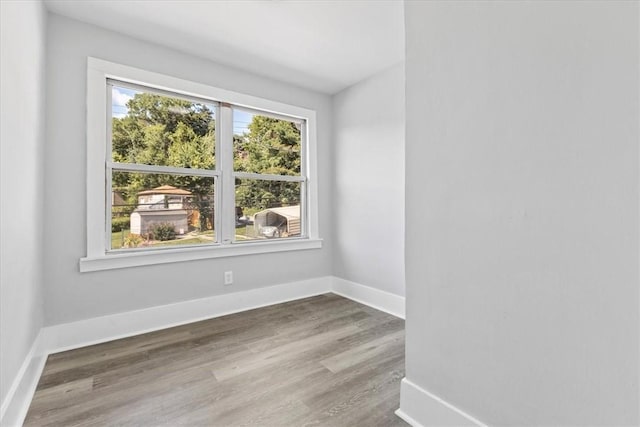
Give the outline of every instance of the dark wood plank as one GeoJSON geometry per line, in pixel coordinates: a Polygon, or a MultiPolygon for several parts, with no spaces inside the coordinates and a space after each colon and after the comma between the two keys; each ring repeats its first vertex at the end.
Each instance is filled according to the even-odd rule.
{"type": "Polygon", "coordinates": [[[25,426],[188,426],[406,426],[394,413],[398,409],[400,381],[404,375],[404,321],[333,294],[326,294],[253,310],[51,355],[48,359],[26,419],[25,426]]]}

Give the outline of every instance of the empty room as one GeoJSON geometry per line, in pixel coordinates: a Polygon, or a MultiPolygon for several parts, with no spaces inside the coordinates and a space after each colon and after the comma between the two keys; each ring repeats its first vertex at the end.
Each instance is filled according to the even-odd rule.
{"type": "Polygon", "coordinates": [[[1,82],[0,199],[0,426],[354,426],[640,426],[640,1],[214,0],[0,0],[1,82]]]}

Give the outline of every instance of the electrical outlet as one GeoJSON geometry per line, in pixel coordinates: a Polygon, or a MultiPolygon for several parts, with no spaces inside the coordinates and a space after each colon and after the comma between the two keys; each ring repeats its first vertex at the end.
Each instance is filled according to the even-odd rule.
{"type": "Polygon", "coordinates": [[[233,272],[231,271],[226,271],[224,274],[224,285],[229,285],[233,284],[233,272]]]}

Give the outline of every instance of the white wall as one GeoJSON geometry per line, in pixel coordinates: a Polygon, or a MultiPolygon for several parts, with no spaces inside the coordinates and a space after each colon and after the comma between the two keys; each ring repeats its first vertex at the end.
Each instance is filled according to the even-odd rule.
{"type": "Polygon", "coordinates": [[[0,401],[4,402],[8,392],[43,322],[42,293],[43,169],[44,128],[45,12],[40,1],[4,2],[0,3],[1,31],[0,83],[1,87],[0,204],[1,243],[0,266],[0,401]]]}
{"type": "Polygon", "coordinates": [[[407,84],[406,211],[407,322],[407,379],[492,425],[638,425],[639,254],[639,14],[637,2],[406,2],[407,84]]]}
{"type": "Polygon", "coordinates": [[[339,277],[404,297],[404,64],[399,64],[351,87],[334,96],[333,104],[334,142],[334,196],[331,203],[334,213],[334,251],[333,256],[334,274],[339,277]]]}
{"type": "Polygon", "coordinates": [[[327,275],[331,274],[331,244],[327,230],[331,230],[329,164],[331,155],[330,136],[331,122],[329,97],[226,67],[169,49],[55,15],[49,15],[47,72],[47,115],[48,133],[46,177],[45,279],[46,285],[45,323],[50,325],[120,312],[327,275]],[[77,260],[86,255],[85,132],[86,65],[87,55],[110,61],[316,110],[318,128],[317,132],[320,199],[320,234],[325,240],[323,249],[188,262],[79,274],[77,260]],[[234,271],[234,286],[223,288],[223,271],[234,271]]]}

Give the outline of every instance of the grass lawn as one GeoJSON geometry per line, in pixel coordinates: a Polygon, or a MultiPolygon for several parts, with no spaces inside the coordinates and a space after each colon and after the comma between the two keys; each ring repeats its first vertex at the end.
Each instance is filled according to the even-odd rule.
{"type": "MultiPolygon", "coordinates": [[[[183,238],[167,241],[154,241],[149,245],[152,247],[177,246],[182,245],[193,245],[212,242],[214,238],[214,230],[208,230],[197,235],[190,236],[188,235],[183,238]]],[[[117,232],[112,232],[111,239],[111,249],[122,249],[123,244],[130,232],[129,230],[124,230],[117,232]]]]}
{"type": "Polygon", "coordinates": [[[212,243],[212,238],[205,238],[197,236],[191,238],[187,238],[171,240],[167,241],[155,242],[150,245],[156,247],[187,245],[194,245],[204,243],[212,243]]]}
{"type": "Polygon", "coordinates": [[[257,236],[255,229],[253,225],[242,225],[235,228],[235,236],[237,240],[248,240],[255,239],[257,236]]]}
{"type": "MultiPolygon", "coordinates": [[[[215,237],[214,230],[207,230],[196,235],[188,235],[182,238],[168,241],[154,241],[149,245],[153,247],[178,246],[183,245],[194,245],[206,243],[211,243],[215,237]]],[[[263,237],[256,234],[255,229],[253,225],[243,225],[235,228],[235,235],[237,241],[246,240],[263,239],[263,237]]],[[[116,232],[112,232],[111,239],[111,249],[121,249],[125,240],[130,233],[128,229],[116,232]]]]}
{"type": "Polygon", "coordinates": [[[123,243],[126,238],[130,233],[129,230],[124,230],[116,232],[112,232],[111,239],[111,248],[114,249],[118,249],[122,248],[123,244],[123,243]]]}

